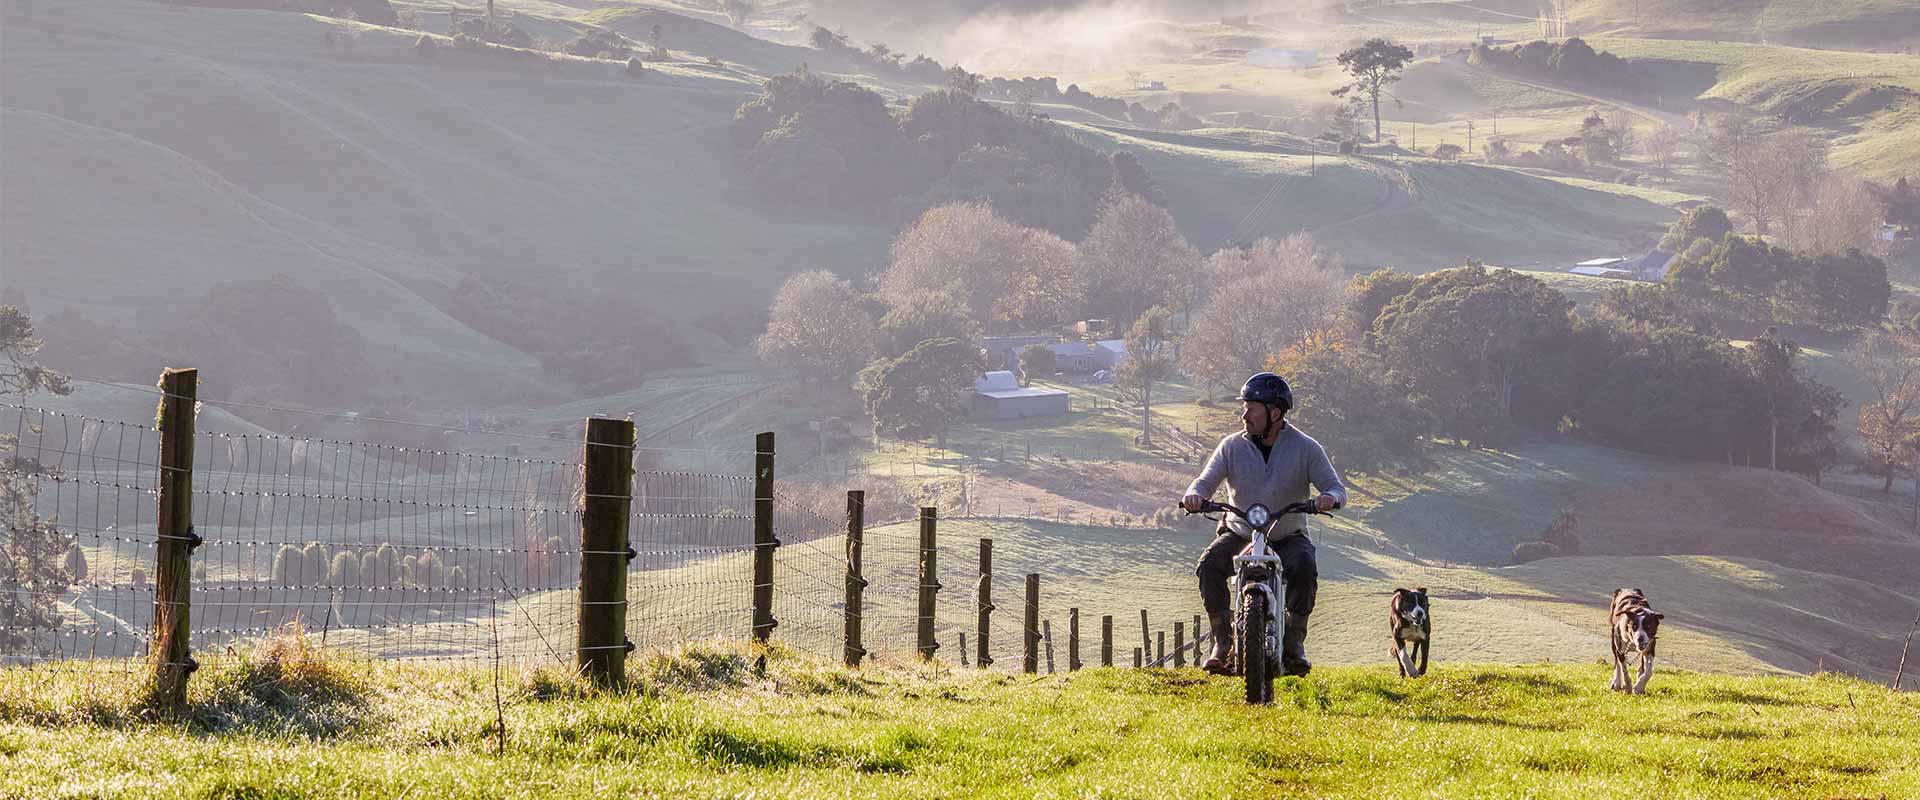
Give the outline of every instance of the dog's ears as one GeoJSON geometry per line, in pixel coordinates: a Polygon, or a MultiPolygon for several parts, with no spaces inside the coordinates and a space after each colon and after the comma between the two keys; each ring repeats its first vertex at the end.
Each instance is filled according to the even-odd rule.
{"type": "Polygon", "coordinates": [[[1656,621],[1664,619],[1664,613],[1654,613],[1650,615],[1656,621]]]}
{"type": "Polygon", "coordinates": [[[1428,591],[1426,587],[1419,587],[1414,590],[1414,592],[1423,596],[1426,595],[1428,591]]]}

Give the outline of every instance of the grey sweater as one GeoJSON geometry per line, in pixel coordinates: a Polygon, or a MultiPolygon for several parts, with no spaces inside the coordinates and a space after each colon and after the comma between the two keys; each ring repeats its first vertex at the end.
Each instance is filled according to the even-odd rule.
{"type": "MultiPolygon", "coordinates": [[[[1224,437],[1186,493],[1210,499],[1224,479],[1231,491],[1231,504],[1243,508],[1259,502],[1274,510],[1311,499],[1310,485],[1345,506],[1346,491],[1321,444],[1289,423],[1276,439],[1270,457],[1264,459],[1251,437],[1243,431],[1224,437]]],[[[1271,529],[1275,539],[1305,529],[1306,515],[1292,514],[1281,518],[1271,529]]],[[[1234,530],[1244,533],[1246,528],[1236,517],[1230,520],[1234,530]]]]}

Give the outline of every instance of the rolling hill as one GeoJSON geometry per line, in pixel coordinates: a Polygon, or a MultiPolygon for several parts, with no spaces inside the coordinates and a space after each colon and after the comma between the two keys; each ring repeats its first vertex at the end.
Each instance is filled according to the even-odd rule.
{"type": "MultiPolygon", "coordinates": [[[[737,349],[700,320],[747,326],[787,274],[820,267],[855,276],[880,267],[897,220],[771,206],[734,164],[723,133],[761,77],[813,54],[654,7],[509,4],[515,19],[558,35],[600,22],[637,36],[660,20],[666,45],[689,60],[651,63],[644,77],[629,77],[618,63],[440,42],[430,59],[415,51],[416,33],[306,15],[113,0],[89,4],[11,3],[0,9],[0,108],[7,133],[0,149],[0,285],[23,293],[42,321],[68,310],[127,335],[185,313],[218,284],[282,274],[324,294],[343,324],[366,339],[375,395],[437,410],[553,405],[588,393],[544,371],[537,356],[457,312],[451,296],[466,281],[615,301],[669,323],[689,341],[690,359],[708,364],[737,349]]],[[[1475,256],[1496,263],[1552,263],[1641,245],[1672,212],[1641,198],[1501,171],[1434,163],[1329,157],[1312,175],[1295,142],[1264,146],[1233,131],[1176,136],[1113,127],[1090,115],[1068,125],[1092,145],[1142,152],[1190,237],[1203,246],[1309,229],[1346,253],[1353,265],[1435,269],[1475,256]]],[[[249,379],[203,363],[208,379],[243,386],[249,379]]],[[[896,96],[914,87],[882,86],[896,96]]]]}

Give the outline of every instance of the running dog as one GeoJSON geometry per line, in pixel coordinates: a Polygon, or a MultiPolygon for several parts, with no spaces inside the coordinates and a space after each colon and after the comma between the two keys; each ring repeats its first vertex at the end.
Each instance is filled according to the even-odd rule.
{"type": "Polygon", "coordinates": [[[1397,589],[1390,598],[1390,628],[1393,639],[1393,652],[1402,677],[1420,677],[1426,672],[1428,665],[1428,650],[1430,642],[1429,602],[1425,586],[1413,590],[1397,589]]]}
{"type": "Polygon", "coordinates": [[[1658,626],[1664,615],[1652,611],[1643,592],[1636,588],[1619,588],[1613,595],[1610,617],[1610,633],[1614,671],[1611,690],[1643,694],[1653,671],[1658,626]],[[1630,658],[1638,661],[1637,681],[1629,684],[1628,663],[1630,658]]]}

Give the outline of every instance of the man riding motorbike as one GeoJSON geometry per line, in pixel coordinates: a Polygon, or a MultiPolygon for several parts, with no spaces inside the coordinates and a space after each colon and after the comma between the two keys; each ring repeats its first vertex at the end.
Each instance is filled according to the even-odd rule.
{"type": "MultiPolygon", "coordinates": [[[[1200,512],[1224,479],[1232,491],[1232,504],[1245,508],[1257,503],[1276,509],[1309,499],[1310,485],[1321,493],[1312,499],[1320,512],[1335,510],[1346,503],[1346,491],[1321,444],[1284,420],[1293,403],[1290,387],[1280,376],[1265,372],[1250,376],[1239,393],[1245,431],[1224,437],[1184,496],[1182,506],[1189,512],[1200,512]]],[[[1285,675],[1306,675],[1311,668],[1304,649],[1308,617],[1313,611],[1317,589],[1316,549],[1306,535],[1304,514],[1293,514],[1278,519],[1268,532],[1270,544],[1281,561],[1285,587],[1285,620],[1281,663],[1285,675]]],[[[1202,668],[1211,673],[1226,674],[1233,640],[1229,581],[1234,572],[1233,558],[1252,543],[1244,524],[1234,518],[1223,522],[1198,563],[1200,590],[1215,646],[1202,668]]]]}

